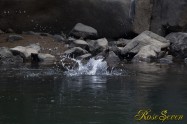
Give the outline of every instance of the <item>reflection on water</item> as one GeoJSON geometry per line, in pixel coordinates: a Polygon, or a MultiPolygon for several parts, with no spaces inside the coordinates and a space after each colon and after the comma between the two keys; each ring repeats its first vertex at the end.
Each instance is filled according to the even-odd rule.
{"type": "MultiPolygon", "coordinates": [[[[159,65],[148,65],[127,65],[128,70],[132,72],[134,75],[122,76],[77,76],[65,76],[60,72],[53,69],[4,69],[0,69],[0,124],[160,124],[164,124],[158,121],[156,122],[138,122],[133,119],[138,110],[145,108],[153,109],[151,110],[157,113],[166,108],[170,113],[187,115],[187,86],[186,79],[187,70],[186,66],[180,65],[161,66],[159,65]]],[[[170,124],[185,124],[187,121],[186,118],[183,122],[171,121],[163,123],[170,124]]]]}

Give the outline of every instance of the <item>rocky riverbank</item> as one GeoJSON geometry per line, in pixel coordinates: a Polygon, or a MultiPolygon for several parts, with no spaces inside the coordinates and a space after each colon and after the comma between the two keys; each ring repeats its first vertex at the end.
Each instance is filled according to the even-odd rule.
{"type": "Polygon", "coordinates": [[[11,33],[5,33],[1,30],[0,39],[0,65],[16,65],[25,63],[50,65],[61,64],[62,57],[66,56],[67,59],[62,59],[64,63],[69,64],[74,64],[74,62],[68,60],[68,57],[72,57],[76,59],[83,60],[87,60],[91,58],[99,59],[101,58],[107,62],[109,67],[115,67],[123,63],[137,63],[141,62],[154,63],[169,64],[179,62],[187,63],[187,33],[179,32],[171,33],[165,37],[160,36],[154,33],[149,31],[145,31],[140,34],[132,39],[126,39],[120,38],[117,40],[113,40],[105,38],[99,38],[97,30],[92,27],[79,23],[71,30],[68,36],[63,34],[53,35],[46,33],[40,33],[29,31],[21,34],[11,33]]]}

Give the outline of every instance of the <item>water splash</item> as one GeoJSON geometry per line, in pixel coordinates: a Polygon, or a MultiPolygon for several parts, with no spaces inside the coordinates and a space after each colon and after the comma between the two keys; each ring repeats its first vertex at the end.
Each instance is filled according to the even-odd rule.
{"type": "Polygon", "coordinates": [[[115,70],[114,68],[110,69],[109,68],[107,64],[107,62],[102,59],[97,59],[93,58],[89,59],[86,63],[84,63],[80,60],[79,60],[72,58],[67,58],[75,62],[73,66],[69,67],[71,66],[66,66],[64,62],[63,62],[65,59],[66,58],[62,59],[62,65],[67,71],[64,72],[66,75],[71,76],[89,75],[122,75],[122,69],[120,70],[115,70]]]}

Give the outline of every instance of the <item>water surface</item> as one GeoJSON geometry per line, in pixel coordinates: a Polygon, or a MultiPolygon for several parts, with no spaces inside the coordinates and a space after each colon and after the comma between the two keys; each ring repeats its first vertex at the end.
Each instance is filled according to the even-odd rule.
{"type": "Polygon", "coordinates": [[[152,64],[130,64],[125,66],[129,74],[116,76],[109,75],[85,76],[87,75],[69,76],[64,75],[62,71],[58,71],[52,68],[16,68],[0,67],[0,124],[164,124],[159,121],[150,122],[142,121],[138,122],[133,118],[139,110],[148,108],[149,109],[156,113],[166,109],[171,114],[184,114],[184,121],[169,121],[163,123],[170,124],[185,124],[187,121],[186,117],[187,113],[187,65],[161,65],[163,66],[152,64]]]}

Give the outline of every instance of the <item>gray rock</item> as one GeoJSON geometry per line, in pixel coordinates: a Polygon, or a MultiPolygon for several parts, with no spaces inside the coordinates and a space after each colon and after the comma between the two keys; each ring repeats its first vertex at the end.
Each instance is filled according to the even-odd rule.
{"type": "Polygon", "coordinates": [[[54,56],[50,54],[39,53],[38,56],[39,62],[42,62],[46,64],[53,64],[56,60],[55,56],[54,56]]]}
{"type": "Polygon", "coordinates": [[[151,0],[130,0],[135,2],[134,5],[135,12],[133,24],[133,31],[138,34],[139,34],[144,31],[147,30],[151,29],[150,28],[151,19],[152,9],[152,5],[153,7],[151,0]]]}
{"type": "Polygon", "coordinates": [[[119,47],[125,47],[131,40],[120,38],[122,39],[120,39],[114,43],[119,47]]]}
{"type": "Polygon", "coordinates": [[[120,56],[121,54],[121,50],[122,52],[123,47],[122,47],[113,46],[109,47],[109,50],[114,52],[116,55],[120,56]]]}
{"type": "Polygon", "coordinates": [[[84,49],[86,49],[88,47],[88,43],[86,41],[82,40],[74,40],[73,43],[76,47],[80,47],[84,49]]]}
{"type": "Polygon", "coordinates": [[[6,65],[15,64],[19,64],[23,63],[23,59],[19,56],[13,56],[12,52],[7,48],[5,47],[1,47],[0,50],[0,64],[6,65]]]}
{"type": "Polygon", "coordinates": [[[184,60],[184,64],[185,62],[187,65],[187,58],[185,58],[184,60]]]}
{"type": "Polygon", "coordinates": [[[13,56],[12,52],[7,48],[5,47],[0,47],[0,58],[8,58],[13,56]]]}
{"type": "Polygon", "coordinates": [[[114,67],[118,65],[120,63],[120,59],[119,58],[113,51],[109,51],[108,56],[106,58],[107,65],[110,67],[114,67]]]}
{"type": "Polygon", "coordinates": [[[30,35],[38,35],[38,33],[31,31],[26,31],[21,34],[30,35]]]}
{"type": "Polygon", "coordinates": [[[107,49],[108,47],[108,42],[106,38],[101,38],[103,39],[93,40],[92,40],[88,42],[89,48],[89,49],[91,52],[96,54],[101,52],[107,49]]]}
{"type": "Polygon", "coordinates": [[[76,58],[77,57],[88,53],[89,52],[79,47],[75,47],[73,48],[72,48],[68,50],[67,49],[64,53],[64,55],[66,55],[76,58]]]}
{"type": "Polygon", "coordinates": [[[170,47],[171,54],[175,56],[176,58],[183,59],[187,57],[187,33],[179,32],[177,33],[172,33],[166,36],[166,40],[167,38],[171,44],[170,47]]]}
{"type": "Polygon", "coordinates": [[[98,34],[96,29],[93,28],[89,26],[85,25],[81,23],[77,23],[70,33],[70,35],[78,38],[96,38],[98,34]]]}
{"type": "Polygon", "coordinates": [[[19,35],[9,35],[7,39],[7,41],[11,42],[21,40],[23,40],[23,37],[19,35]]]}
{"type": "Polygon", "coordinates": [[[165,57],[160,59],[159,62],[163,64],[169,64],[173,63],[173,56],[172,55],[168,55],[165,57]]]}
{"type": "Polygon", "coordinates": [[[55,41],[61,42],[65,40],[65,38],[64,38],[60,35],[55,35],[52,37],[56,40],[55,41]]]}
{"type": "MultiPolygon", "coordinates": [[[[187,1],[185,0],[178,0],[180,1],[174,0],[153,0],[152,3],[153,4],[152,11],[151,28],[150,26],[151,31],[152,31],[160,35],[164,36],[168,34],[168,32],[183,32],[187,31],[187,14],[186,16],[187,10],[187,1]]],[[[144,15],[143,17],[145,17],[144,15]]]]}
{"type": "Polygon", "coordinates": [[[41,49],[41,47],[39,43],[35,43],[37,44],[31,44],[28,46],[25,47],[28,48],[32,48],[36,50],[38,53],[41,49]]]}
{"type": "Polygon", "coordinates": [[[32,53],[35,54],[39,53],[38,52],[37,50],[29,47],[18,46],[10,49],[14,56],[15,55],[19,55],[24,59],[29,59],[30,58],[32,53]]]}
{"type": "Polygon", "coordinates": [[[133,62],[138,62],[142,61],[146,62],[150,62],[153,60],[151,59],[156,59],[158,54],[161,50],[162,49],[157,46],[149,45],[141,47],[140,52],[139,50],[138,54],[135,55],[133,59],[133,62]]]}
{"type": "Polygon", "coordinates": [[[131,53],[137,54],[140,50],[143,47],[149,45],[154,46],[160,48],[165,48],[169,46],[170,44],[165,38],[153,33],[149,31],[145,31],[136,37],[123,48],[122,53],[122,54],[131,53]]]}
{"type": "Polygon", "coordinates": [[[76,59],[83,60],[87,60],[91,58],[93,56],[89,53],[87,54],[85,54],[77,57],[76,59]]]}

